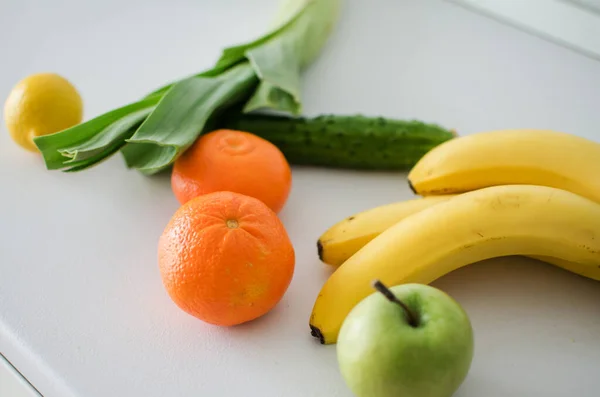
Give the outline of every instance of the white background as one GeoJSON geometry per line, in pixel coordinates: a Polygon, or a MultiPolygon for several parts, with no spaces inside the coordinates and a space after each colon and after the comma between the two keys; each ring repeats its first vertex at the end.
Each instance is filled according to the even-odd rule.
{"type": "MultiPolygon", "coordinates": [[[[156,240],[177,206],[166,177],[147,178],[126,169],[119,157],[79,175],[45,171],[40,159],[17,148],[2,128],[0,138],[0,351],[47,397],[241,395],[350,397],[337,370],[334,346],[320,346],[309,336],[307,323],[312,304],[329,270],[317,260],[315,243],[320,233],[343,217],[371,207],[411,197],[404,174],[338,171],[295,167],[293,193],[281,216],[297,250],[297,270],[289,291],[276,310],[256,322],[226,330],[206,325],[178,310],[162,289],[156,263],[156,240]]],[[[442,0],[347,0],[339,26],[322,56],[304,76],[305,113],[360,113],[437,122],[465,134],[500,128],[548,128],[566,131],[600,141],[600,63],[594,59],[442,0]]],[[[136,99],[166,82],[209,67],[222,47],[260,34],[276,1],[126,0],[97,2],[74,0],[22,0],[3,2],[0,14],[0,97],[5,97],[17,80],[33,72],[58,71],[76,84],[85,100],[87,118],[136,99]]],[[[434,283],[454,296],[470,314],[476,333],[476,357],[458,397],[531,397],[596,396],[600,386],[600,285],[544,264],[523,259],[506,258],[466,267],[434,283]]]]}
{"type": "Polygon", "coordinates": [[[473,9],[497,20],[505,22],[524,30],[585,53],[600,60],[600,8],[600,0],[449,0],[473,9]]]}
{"type": "Polygon", "coordinates": [[[0,355],[0,396],[5,397],[39,397],[39,395],[31,385],[26,382],[26,381],[18,371],[4,358],[0,355]]]}

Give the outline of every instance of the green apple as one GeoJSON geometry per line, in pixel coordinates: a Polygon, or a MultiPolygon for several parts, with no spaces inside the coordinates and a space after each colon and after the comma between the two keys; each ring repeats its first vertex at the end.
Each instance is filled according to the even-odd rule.
{"type": "Polygon", "coordinates": [[[377,280],[373,287],[378,291],[367,297],[354,307],[343,323],[337,342],[337,356],[341,374],[354,394],[359,397],[451,397],[465,379],[472,362],[474,344],[472,327],[469,318],[461,306],[447,294],[436,288],[421,284],[403,284],[389,289],[377,280]]]}

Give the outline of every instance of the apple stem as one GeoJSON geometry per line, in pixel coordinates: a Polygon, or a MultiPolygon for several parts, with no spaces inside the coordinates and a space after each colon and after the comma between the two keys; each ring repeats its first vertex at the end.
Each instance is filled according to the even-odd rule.
{"type": "Polygon", "coordinates": [[[399,299],[391,292],[389,288],[384,285],[381,281],[375,280],[372,285],[375,289],[386,297],[390,301],[397,304],[402,307],[404,311],[408,321],[409,325],[413,327],[418,327],[418,321],[417,317],[411,309],[403,302],[399,299]]]}

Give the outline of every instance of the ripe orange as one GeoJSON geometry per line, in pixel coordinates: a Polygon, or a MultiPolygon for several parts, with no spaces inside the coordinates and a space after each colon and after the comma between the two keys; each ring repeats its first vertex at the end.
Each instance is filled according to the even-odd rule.
{"type": "Polygon", "coordinates": [[[158,252],[159,266],[163,283],[172,300],[184,311],[208,323],[226,326],[238,324],[252,320],[265,314],[279,302],[291,282],[295,264],[295,252],[284,227],[274,212],[258,199],[231,192],[217,192],[197,197],[184,204],[172,217],[159,240],[158,252]]]}
{"type": "Polygon", "coordinates": [[[291,171],[289,165],[281,151],[267,140],[246,132],[221,129],[202,136],[174,163],[171,180],[172,189],[176,197],[182,204],[197,196],[218,191],[231,191],[254,197],[262,201],[274,211],[279,212],[283,207],[288,197],[291,186],[291,171]]]}

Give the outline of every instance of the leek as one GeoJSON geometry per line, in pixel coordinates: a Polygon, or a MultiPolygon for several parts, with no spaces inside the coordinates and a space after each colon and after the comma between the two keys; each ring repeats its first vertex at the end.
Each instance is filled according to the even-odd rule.
{"type": "Polygon", "coordinates": [[[123,155],[127,166],[146,174],[153,174],[168,168],[202,133],[207,132],[213,120],[226,110],[237,109],[244,113],[262,109],[268,109],[298,115],[303,111],[300,86],[302,72],[320,53],[338,18],[341,0],[283,0],[270,31],[254,41],[224,49],[220,57],[211,69],[162,87],[138,101],[113,110],[81,124],[54,134],[38,137],[33,140],[41,152],[47,168],[51,170],[78,171],[92,167],[118,152],[123,155]]]}

